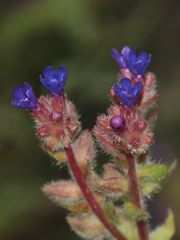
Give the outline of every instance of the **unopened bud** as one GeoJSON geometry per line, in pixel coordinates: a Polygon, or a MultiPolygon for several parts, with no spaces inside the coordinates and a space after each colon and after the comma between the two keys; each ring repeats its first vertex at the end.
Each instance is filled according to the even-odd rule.
{"type": "Polygon", "coordinates": [[[113,129],[119,131],[123,131],[125,126],[125,119],[121,116],[115,116],[110,119],[110,124],[113,129]]]}

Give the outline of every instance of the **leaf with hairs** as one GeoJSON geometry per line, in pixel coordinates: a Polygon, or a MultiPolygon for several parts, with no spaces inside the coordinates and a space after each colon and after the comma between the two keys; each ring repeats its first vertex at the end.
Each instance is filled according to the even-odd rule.
{"type": "Polygon", "coordinates": [[[168,240],[172,239],[173,236],[175,231],[175,225],[174,218],[173,214],[171,210],[169,210],[168,213],[168,215],[166,219],[164,224],[158,227],[153,231],[151,232],[150,236],[150,240],[168,240]]]}

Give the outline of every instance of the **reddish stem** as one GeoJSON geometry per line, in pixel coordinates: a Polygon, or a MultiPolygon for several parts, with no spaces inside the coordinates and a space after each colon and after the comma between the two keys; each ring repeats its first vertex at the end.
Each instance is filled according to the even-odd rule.
{"type": "Polygon", "coordinates": [[[93,212],[99,219],[114,237],[119,240],[128,240],[123,235],[107,218],[103,210],[100,206],[95,197],[94,196],[93,192],[91,191],[86,182],[76,160],[72,149],[70,145],[67,149],[66,147],[66,154],[67,154],[70,167],[79,186],[85,198],[89,204],[93,212]]]}
{"type": "MultiPolygon", "coordinates": [[[[137,179],[136,170],[135,159],[130,155],[127,157],[128,161],[128,171],[129,181],[131,192],[131,199],[132,203],[136,205],[138,208],[142,209],[142,202],[140,192],[138,187],[138,183],[137,179]]],[[[139,221],[138,220],[137,224],[139,235],[141,240],[148,240],[148,233],[147,222],[143,220],[139,221]]]]}

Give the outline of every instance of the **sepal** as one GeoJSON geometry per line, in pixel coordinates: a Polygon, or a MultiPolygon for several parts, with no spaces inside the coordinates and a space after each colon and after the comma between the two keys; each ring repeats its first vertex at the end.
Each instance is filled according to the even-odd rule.
{"type": "Polygon", "coordinates": [[[146,111],[150,108],[156,105],[157,97],[158,99],[157,88],[157,82],[155,74],[151,72],[147,72],[144,78],[143,98],[142,99],[141,106],[139,107],[145,111],[146,111]]]}
{"type": "Polygon", "coordinates": [[[68,162],[67,156],[65,152],[63,151],[58,151],[54,152],[48,151],[49,155],[58,162],[57,163],[57,164],[66,163],[68,162]]]}

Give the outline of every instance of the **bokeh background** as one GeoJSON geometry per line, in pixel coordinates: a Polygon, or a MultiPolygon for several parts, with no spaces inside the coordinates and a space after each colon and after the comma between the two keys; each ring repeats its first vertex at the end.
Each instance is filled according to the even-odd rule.
{"type": "MultiPolygon", "coordinates": [[[[159,103],[160,109],[156,130],[156,140],[152,153],[155,159],[170,163],[180,156],[180,12],[180,0],[174,0],[43,0],[0,0],[0,240],[38,240],[79,239],[69,228],[64,219],[66,214],[64,210],[53,205],[43,194],[40,189],[43,184],[51,180],[66,177],[67,172],[65,168],[58,169],[52,161],[39,147],[38,141],[34,135],[33,124],[28,114],[24,111],[13,109],[10,104],[13,86],[21,84],[26,80],[31,82],[37,95],[44,92],[38,78],[45,66],[52,65],[56,67],[61,64],[65,64],[69,70],[69,77],[66,89],[69,96],[77,104],[83,123],[84,128],[92,128],[98,113],[104,112],[109,104],[108,96],[108,90],[116,79],[118,67],[111,57],[111,48],[116,46],[119,50],[126,44],[152,53],[153,59],[150,69],[156,73],[158,77],[160,97],[159,103]]],[[[149,205],[149,209],[154,213],[151,222],[152,228],[165,218],[168,207],[172,208],[175,214],[177,230],[175,239],[180,239],[180,191],[179,187],[180,179],[180,167],[178,166],[171,177],[164,185],[162,192],[153,198],[149,205]]]]}

